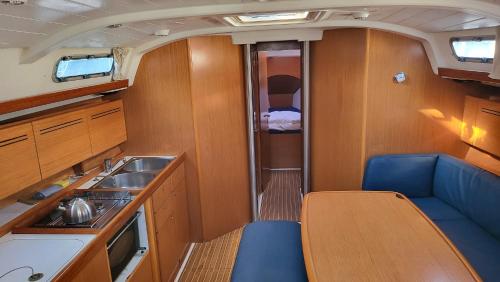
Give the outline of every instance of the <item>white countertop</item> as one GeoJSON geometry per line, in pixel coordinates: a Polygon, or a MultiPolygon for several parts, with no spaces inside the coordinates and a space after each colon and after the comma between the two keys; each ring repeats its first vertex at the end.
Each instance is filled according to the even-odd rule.
{"type": "Polygon", "coordinates": [[[38,281],[50,281],[84,248],[95,238],[95,235],[79,234],[10,234],[10,233],[0,238],[0,277],[11,270],[21,267],[25,267],[20,269],[13,271],[1,278],[0,281],[27,281],[32,272],[29,267],[33,268],[34,273],[43,273],[44,277],[38,281]]]}

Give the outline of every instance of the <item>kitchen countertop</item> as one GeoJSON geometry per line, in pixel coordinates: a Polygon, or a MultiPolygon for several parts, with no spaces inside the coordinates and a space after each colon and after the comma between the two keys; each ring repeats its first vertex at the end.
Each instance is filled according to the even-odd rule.
{"type": "MultiPolygon", "coordinates": [[[[93,242],[101,240],[104,232],[94,234],[7,234],[0,238],[0,277],[11,270],[19,267],[28,266],[33,267],[35,273],[41,272],[45,275],[38,281],[49,281],[60,278],[60,274],[63,270],[73,267],[79,256],[91,249],[93,242]]],[[[28,267],[16,270],[0,278],[0,282],[5,281],[26,281],[33,271],[28,267]]],[[[105,176],[111,173],[103,172],[98,175],[98,181],[95,177],[74,189],[88,189],[99,181],[101,176],[105,176]]],[[[38,205],[34,205],[27,208],[22,208],[10,209],[8,216],[10,218],[19,216],[28,210],[38,205]]],[[[167,165],[144,190],[152,190],[154,184],[161,176],[166,177],[167,169],[173,165],[167,165]]],[[[120,167],[131,158],[140,156],[126,156],[115,164],[112,171],[114,171],[120,167]]],[[[144,156],[147,157],[165,157],[183,160],[183,155],[177,157],[169,156],[144,156]]],[[[4,210],[0,210],[0,219],[4,214],[4,210]]],[[[149,194],[154,191],[143,191],[149,194]]],[[[109,231],[111,227],[105,227],[109,231]]],[[[137,199],[131,202],[136,202],[137,199]]]]}
{"type": "Polygon", "coordinates": [[[5,275],[0,281],[28,281],[28,277],[32,274],[31,267],[35,273],[43,273],[43,277],[38,281],[49,281],[51,280],[96,237],[95,235],[79,234],[10,234],[10,233],[0,238],[0,276],[5,275]],[[5,274],[10,271],[23,266],[29,266],[11,272],[8,274],[5,274]]]}

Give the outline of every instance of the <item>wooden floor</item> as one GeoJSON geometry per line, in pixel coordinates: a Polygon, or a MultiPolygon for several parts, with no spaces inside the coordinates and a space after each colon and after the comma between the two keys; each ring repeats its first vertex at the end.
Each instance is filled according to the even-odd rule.
{"type": "Polygon", "coordinates": [[[219,281],[223,282],[230,281],[230,277],[235,260],[242,232],[243,228],[241,228],[226,234],[211,241],[203,243],[197,243],[194,248],[189,260],[179,281],[219,281]]]}
{"type": "MultiPolygon", "coordinates": [[[[234,264],[243,228],[241,228],[208,242],[195,244],[193,251],[181,276],[179,281],[216,281],[225,282],[230,281],[231,274],[234,264]]],[[[301,183],[301,171],[272,171],[271,178],[263,194],[260,220],[280,220],[299,221],[300,217],[301,201],[300,187],[301,183]]]]}
{"type": "Polygon", "coordinates": [[[295,171],[291,170],[289,171],[272,171],[269,182],[263,193],[260,214],[260,220],[277,220],[300,221],[301,201],[302,201],[301,192],[301,171],[295,171]]]}

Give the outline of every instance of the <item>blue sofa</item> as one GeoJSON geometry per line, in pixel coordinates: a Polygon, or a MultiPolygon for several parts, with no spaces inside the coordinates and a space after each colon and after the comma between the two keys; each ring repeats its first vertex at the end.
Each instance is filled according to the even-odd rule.
{"type": "Polygon", "coordinates": [[[484,281],[500,281],[500,177],[448,155],[440,154],[408,154],[406,155],[387,155],[374,157],[369,160],[366,167],[363,183],[363,190],[388,190],[402,193],[412,200],[448,237],[468,260],[484,281]]]}
{"type": "Polygon", "coordinates": [[[240,243],[235,264],[231,276],[231,281],[236,282],[276,282],[298,282],[307,281],[307,276],[305,268],[302,250],[300,225],[296,222],[280,221],[258,221],[245,226],[240,243]]]}

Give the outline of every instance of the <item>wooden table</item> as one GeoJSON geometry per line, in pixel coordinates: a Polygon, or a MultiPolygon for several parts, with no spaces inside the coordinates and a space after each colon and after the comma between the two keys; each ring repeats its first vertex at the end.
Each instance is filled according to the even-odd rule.
{"type": "Polygon", "coordinates": [[[319,192],[306,194],[302,209],[302,240],[306,269],[310,281],[473,281],[481,280],[465,259],[441,231],[410,201],[400,194],[388,192],[345,191],[347,192],[319,192]]]}

